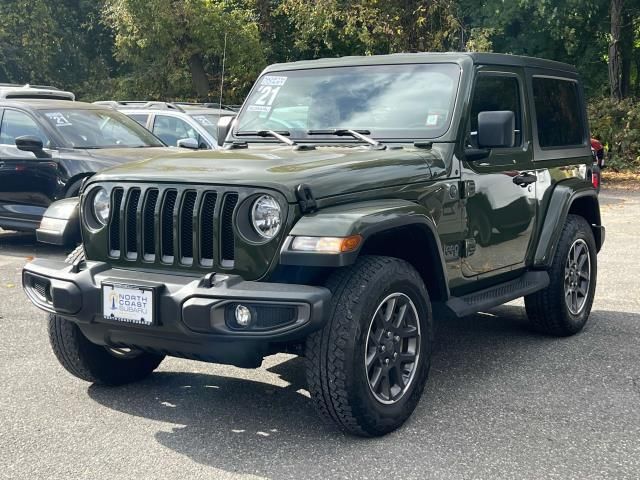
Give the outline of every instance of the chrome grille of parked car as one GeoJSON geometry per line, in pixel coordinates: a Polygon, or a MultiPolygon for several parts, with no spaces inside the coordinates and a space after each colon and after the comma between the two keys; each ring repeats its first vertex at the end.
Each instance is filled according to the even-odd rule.
{"type": "Polygon", "coordinates": [[[234,213],[239,197],[238,192],[213,190],[209,187],[155,187],[136,186],[126,187],[118,186],[112,189],[112,212],[109,224],[109,257],[117,259],[174,265],[233,268],[235,258],[235,246],[234,213]]]}

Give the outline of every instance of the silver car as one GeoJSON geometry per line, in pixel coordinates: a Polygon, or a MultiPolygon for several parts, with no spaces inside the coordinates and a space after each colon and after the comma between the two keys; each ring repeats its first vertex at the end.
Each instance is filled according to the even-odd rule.
{"type": "Polygon", "coordinates": [[[169,146],[177,146],[194,149],[216,149],[220,148],[217,143],[217,124],[219,119],[223,117],[234,117],[237,113],[229,107],[217,108],[217,105],[207,104],[126,101],[104,101],[95,103],[109,105],[127,115],[152,132],[169,146]]]}

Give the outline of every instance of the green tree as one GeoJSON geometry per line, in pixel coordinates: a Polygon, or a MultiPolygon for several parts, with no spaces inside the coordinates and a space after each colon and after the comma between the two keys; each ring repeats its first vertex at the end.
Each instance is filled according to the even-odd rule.
{"type": "Polygon", "coordinates": [[[135,97],[163,99],[186,98],[203,100],[217,98],[221,78],[226,36],[226,101],[238,101],[265,64],[264,50],[260,41],[258,27],[252,16],[252,11],[227,2],[210,0],[107,0],[104,12],[104,20],[115,31],[115,56],[124,66],[120,90],[135,97]]]}

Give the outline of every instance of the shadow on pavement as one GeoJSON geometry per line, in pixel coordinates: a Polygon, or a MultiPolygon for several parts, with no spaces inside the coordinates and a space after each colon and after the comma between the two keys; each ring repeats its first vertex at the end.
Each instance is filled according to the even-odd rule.
{"type": "MultiPolygon", "coordinates": [[[[88,390],[90,397],[104,406],[132,415],[173,424],[168,431],[158,431],[154,436],[159,443],[200,463],[228,471],[277,478],[300,478],[300,472],[306,472],[305,477],[320,476],[324,472],[343,472],[346,477],[361,469],[365,457],[376,451],[371,468],[376,472],[411,476],[416,465],[386,460],[381,452],[395,450],[399,453],[411,446],[415,462],[430,463],[426,452],[445,448],[462,435],[461,427],[468,423],[464,411],[474,411],[482,423],[513,408],[519,416],[518,405],[501,405],[502,397],[517,399],[528,394],[521,391],[530,382],[543,398],[551,376],[560,376],[559,382],[571,389],[584,378],[570,371],[585,362],[581,354],[597,334],[600,314],[594,312],[592,320],[583,333],[569,339],[549,338],[533,332],[528,326],[523,307],[503,306],[490,312],[461,319],[449,318],[436,320],[436,338],[430,379],[423,400],[405,427],[385,438],[365,440],[344,435],[318,418],[305,390],[304,365],[302,358],[294,358],[269,369],[290,384],[284,387],[254,381],[214,375],[172,372],[157,372],[142,383],[119,388],[109,388],[92,385],[88,390]],[[558,373],[558,357],[569,376],[558,373]]],[[[517,422],[526,426],[527,416],[517,422]]],[[[616,312],[600,312],[608,315],[616,312]]]]}

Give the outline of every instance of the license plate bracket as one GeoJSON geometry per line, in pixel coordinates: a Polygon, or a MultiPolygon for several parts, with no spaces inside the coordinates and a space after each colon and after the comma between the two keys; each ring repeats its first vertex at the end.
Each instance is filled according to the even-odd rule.
{"type": "Polygon", "coordinates": [[[147,286],[126,284],[115,282],[102,282],[101,286],[102,298],[102,307],[103,319],[108,321],[138,326],[151,326],[156,323],[155,314],[156,306],[157,288],[147,286]]]}

